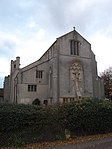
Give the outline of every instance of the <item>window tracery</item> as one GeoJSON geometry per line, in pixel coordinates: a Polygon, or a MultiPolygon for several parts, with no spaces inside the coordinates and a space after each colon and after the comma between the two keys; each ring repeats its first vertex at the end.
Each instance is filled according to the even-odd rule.
{"type": "Polygon", "coordinates": [[[81,63],[75,62],[71,67],[70,72],[71,70],[71,77],[72,83],[72,87],[75,93],[75,96],[80,99],[81,96],[82,98],[83,86],[83,70],[81,65],[79,64],[81,63]]]}

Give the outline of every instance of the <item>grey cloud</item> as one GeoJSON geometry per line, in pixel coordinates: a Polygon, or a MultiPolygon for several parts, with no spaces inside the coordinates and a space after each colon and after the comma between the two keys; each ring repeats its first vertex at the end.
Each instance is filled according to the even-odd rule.
{"type": "Polygon", "coordinates": [[[87,32],[88,30],[91,32],[93,32],[95,30],[102,30],[108,26],[110,22],[109,20],[110,20],[112,13],[112,1],[110,0],[98,0],[100,1],[93,0],[89,1],[91,0],[70,0],[71,1],[65,0],[59,0],[55,1],[47,0],[46,1],[42,0],[41,3],[43,10],[39,12],[42,13],[41,15],[43,14],[42,18],[45,18],[39,20],[45,28],[47,28],[59,31],[63,31],[74,26],[78,27],[81,32],[87,32]]]}
{"type": "Polygon", "coordinates": [[[1,0],[0,11],[0,27],[1,25],[3,30],[3,28],[7,29],[11,29],[12,33],[17,28],[24,32],[28,32],[26,26],[31,17],[38,25],[38,27],[43,28],[48,32],[50,31],[50,34],[53,34],[57,32],[61,33],[67,31],[68,31],[69,27],[71,30],[73,26],[76,26],[80,31],[85,33],[89,31],[91,35],[94,31],[95,30],[101,30],[103,31],[104,29],[109,27],[111,29],[110,25],[108,24],[112,24],[112,21],[110,21],[110,18],[112,18],[112,1],[110,0],[81,0],[69,0],[71,1],[65,0],[40,0],[42,1],[36,0],[1,0]]]}
{"type": "Polygon", "coordinates": [[[16,44],[14,42],[7,39],[8,40],[3,40],[0,46],[0,56],[1,58],[4,57],[10,58],[14,56],[15,54],[16,44]]]}
{"type": "Polygon", "coordinates": [[[5,27],[5,30],[10,29],[12,31],[19,27],[24,26],[24,24],[30,16],[32,16],[33,5],[31,5],[31,2],[33,1],[29,0],[18,0],[20,1],[16,0],[1,0],[0,3],[0,24],[2,31],[5,27]]]}

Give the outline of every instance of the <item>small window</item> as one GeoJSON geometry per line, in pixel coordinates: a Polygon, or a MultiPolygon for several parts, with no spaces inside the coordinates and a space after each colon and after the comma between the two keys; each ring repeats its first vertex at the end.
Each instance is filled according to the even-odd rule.
{"type": "Polygon", "coordinates": [[[41,70],[37,70],[36,73],[36,78],[43,78],[43,71],[41,70]]]}
{"type": "Polygon", "coordinates": [[[44,105],[48,105],[48,100],[44,100],[43,103],[44,105]]]}
{"type": "Polygon", "coordinates": [[[67,103],[68,102],[68,98],[63,98],[63,103],[67,103]]]}
{"type": "Polygon", "coordinates": [[[16,68],[16,64],[14,64],[14,68],[16,68]]]}
{"type": "Polygon", "coordinates": [[[28,92],[36,92],[37,88],[37,85],[28,85],[28,92]]]}
{"type": "Polygon", "coordinates": [[[78,41],[71,40],[70,43],[70,54],[73,55],[79,55],[79,46],[80,42],[78,41]]]}

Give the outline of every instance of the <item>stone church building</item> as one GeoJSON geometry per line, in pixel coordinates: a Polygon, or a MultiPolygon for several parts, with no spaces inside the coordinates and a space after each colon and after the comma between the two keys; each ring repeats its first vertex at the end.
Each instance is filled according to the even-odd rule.
{"type": "Polygon", "coordinates": [[[16,57],[16,60],[11,60],[11,70],[9,76],[5,77],[4,84],[4,99],[6,102],[31,104],[34,99],[38,98],[42,104],[50,104],[58,102],[68,102],[76,100],[82,100],[88,97],[98,98],[100,99],[104,98],[104,93],[103,80],[98,76],[97,71],[97,63],[95,59],[95,56],[91,49],[91,44],[85,39],[74,29],[74,30],[56,39],[56,40],[45,53],[44,53],[40,59],[30,64],[23,68],[20,68],[20,57],[16,57]]]}

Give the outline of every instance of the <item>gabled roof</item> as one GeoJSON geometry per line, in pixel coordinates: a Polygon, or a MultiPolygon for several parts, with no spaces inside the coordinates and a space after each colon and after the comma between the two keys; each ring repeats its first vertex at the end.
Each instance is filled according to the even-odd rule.
{"type": "Polygon", "coordinates": [[[57,39],[48,49],[39,59],[33,62],[26,66],[22,68],[21,67],[21,71],[25,71],[27,68],[28,66],[30,70],[32,67],[35,67],[39,62],[42,58],[49,50],[55,43],[56,43],[57,39]],[[31,68],[30,68],[30,67],[31,67],[31,68]]]}
{"type": "Polygon", "coordinates": [[[86,42],[90,44],[81,34],[74,29],[74,30],[64,34],[64,35],[61,36],[56,39],[64,38],[62,37],[66,36],[71,33],[74,32],[76,33],[83,38],[86,42]]]}
{"type": "Polygon", "coordinates": [[[54,42],[46,51],[39,59],[28,65],[22,68],[21,71],[25,71],[29,66],[29,69],[36,66],[42,58],[49,50],[57,41],[58,39],[63,38],[63,37],[68,35],[69,34],[74,33],[74,32],[80,36],[88,43],[91,45],[84,37],[75,30],[75,27],[74,30],[73,30],[69,32],[64,34],[56,39],[54,42]]]}

